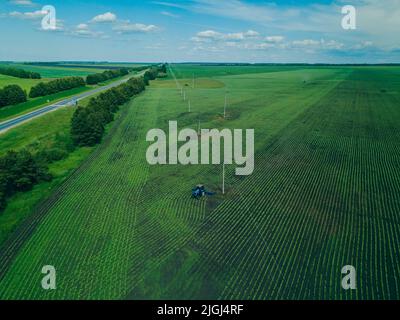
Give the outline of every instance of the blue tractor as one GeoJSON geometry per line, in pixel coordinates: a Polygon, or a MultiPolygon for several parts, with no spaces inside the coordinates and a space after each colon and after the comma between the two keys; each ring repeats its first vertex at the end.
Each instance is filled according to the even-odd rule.
{"type": "Polygon", "coordinates": [[[206,191],[204,185],[197,185],[196,187],[192,189],[192,198],[198,199],[202,198],[202,197],[207,195],[211,196],[215,195],[215,193],[206,191]]]}

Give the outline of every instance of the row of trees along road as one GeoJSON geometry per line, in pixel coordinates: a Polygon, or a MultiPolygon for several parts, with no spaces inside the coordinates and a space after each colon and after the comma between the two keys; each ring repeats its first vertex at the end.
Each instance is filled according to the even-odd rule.
{"type": "Polygon", "coordinates": [[[88,85],[92,85],[97,84],[102,82],[129,74],[129,69],[125,68],[120,68],[122,69],[112,70],[108,70],[101,73],[92,74],[87,76],[86,78],[86,82],[88,85]]]}
{"type": "Polygon", "coordinates": [[[62,78],[51,81],[46,83],[42,82],[32,87],[30,91],[29,97],[32,98],[44,96],[71,89],[85,86],[85,82],[83,78],[79,77],[68,77],[66,78],[62,78]]]}
{"type": "Polygon", "coordinates": [[[41,79],[41,75],[40,74],[36,72],[32,72],[17,68],[10,67],[6,68],[4,67],[0,67],[0,74],[16,77],[20,78],[29,79],[41,79]]]}
{"type": "Polygon", "coordinates": [[[105,129],[105,125],[113,121],[115,112],[117,112],[120,106],[128,101],[132,97],[144,91],[150,80],[156,79],[159,74],[166,72],[166,65],[152,67],[146,72],[143,77],[131,78],[126,82],[114,88],[110,89],[96,97],[91,99],[85,108],[79,106],[76,110],[71,121],[71,136],[76,146],[93,146],[101,141],[105,129]]]}
{"type": "Polygon", "coordinates": [[[108,90],[94,98],[91,98],[86,108],[79,106],[76,110],[71,121],[71,135],[75,144],[79,146],[92,146],[100,142],[104,133],[105,125],[111,122],[114,118],[114,113],[117,112],[120,106],[128,101],[132,97],[145,90],[145,84],[144,80],[141,76],[140,78],[132,78],[126,82],[114,88],[108,90]]]}
{"type": "MultiPolygon", "coordinates": [[[[108,70],[102,73],[88,75],[86,81],[81,77],[69,77],[57,79],[46,83],[45,82],[41,82],[31,88],[29,95],[30,98],[40,97],[76,88],[85,86],[86,84],[91,85],[106,81],[111,79],[129,74],[129,69],[125,68],[114,70],[108,70]]],[[[27,94],[19,85],[9,85],[0,90],[0,108],[6,106],[13,105],[27,101],[27,94]]],[[[3,69],[8,75],[17,76],[17,74],[27,74],[33,79],[40,79],[40,74],[38,74],[39,78],[33,73],[20,69],[11,68],[0,68],[0,74],[3,69]]],[[[133,68],[132,70],[141,69],[145,67],[139,67],[137,68],[133,68]]]]}

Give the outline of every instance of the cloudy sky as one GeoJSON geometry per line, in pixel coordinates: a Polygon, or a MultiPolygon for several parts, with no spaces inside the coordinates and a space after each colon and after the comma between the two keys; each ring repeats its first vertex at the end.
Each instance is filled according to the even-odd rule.
{"type": "Polygon", "coordinates": [[[187,0],[183,1],[89,0],[83,1],[67,0],[0,0],[0,60],[34,61],[79,60],[151,62],[167,61],[172,62],[194,61],[227,62],[246,62],[371,63],[400,62],[400,0],[282,0],[269,1],[249,0],[187,0]],[[356,8],[356,29],[345,30],[342,26],[342,7],[350,4],[356,8]],[[46,11],[42,10],[45,5],[52,5],[56,10],[57,23],[55,30],[44,30],[41,23],[46,11]]]}

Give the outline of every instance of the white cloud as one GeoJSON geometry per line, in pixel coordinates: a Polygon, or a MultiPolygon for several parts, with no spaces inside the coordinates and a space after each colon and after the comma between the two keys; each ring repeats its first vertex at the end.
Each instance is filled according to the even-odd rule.
{"type": "Polygon", "coordinates": [[[262,43],[260,44],[256,44],[254,47],[254,49],[260,50],[271,49],[269,48],[274,48],[276,47],[275,44],[271,43],[262,43]]]}
{"type": "Polygon", "coordinates": [[[310,39],[306,39],[302,40],[296,40],[291,43],[295,46],[316,46],[320,44],[320,41],[318,41],[310,39]]]}
{"type": "Polygon", "coordinates": [[[305,32],[319,33],[321,37],[327,35],[338,40],[355,43],[363,41],[373,41],[375,45],[383,49],[398,47],[399,39],[398,30],[400,30],[400,0],[354,0],[350,3],[355,6],[357,15],[357,31],[344,31],[341,26],[343,16],[341,12],[342,6],[349,3],[342,0],[332,0],[329,4],[289,5],[281,5],[268,0],[260,4],[255,2],[251,3],[243,0],[193,0],[182,6],[186,9],[196,13],[212,15],[254,23],[279,32],[305,32]]]}
{"type": "Polygon", "coordinates": [[[147,25],[139,23],[132,23],[129,21],[124,21],[113,27],[113,30],[120,34],[125,33],[149,33],[154,32],[159,30],[160,29],[156,26],[151,24],[152,25],[147,25]]]}
{"type": "Polygon", "coordinates": [[[174,14],[170,12],[166,11],[159,12],[162,14],[162,15],[174,18],[179,18],[180,16],[176,14],[174,14]]]}
{"type": "Polygon", "coordinates": [[[358,50],[364,49],[367,48],[373,47],[373,42],[371,41],[364,41],[360,43],[355,45],[354,47],[353,45],[353,49],[358,50]]]}
{"type": "Polygon", "coordinates": [[[11,0],[10,3],[11,3],[18,6],[25,6],[32,7],[30,6],[35,6],[37,5],[30,0],[11,0]]]}
{"type": "Polygon", "coordinates": [[[38,11],[30,12],[24,12],[14,11],[9,13],[9,16],[14,18],[25,19],[32,19],[32,20],[36,19],[40,19],[44,17],[48,12],[47,11],[37,10],[38,11]]]}
{"type": "Polygon", "coordinates": [[[332,40],[326,41],[323,39],[319,40],[319,41],[311,39],[305,39],[303,40],[298,40],[292,41],[292,47],[297,47],[297,48],[301,47],[306,48],[320,49],[327,50],[340,50],[344,48],[345,46],[344,44],[335,40],[332,40]]]}
{"type": "Polygon", "coordinates": [[[114,22],[117,20],[117,16],[113,13],[110,12],[106,12],[106,13],[95,16],[91,21],[93,23],[107,23],[114,22]]]}
{"type": "Polygon", "coordinates": [[[105,36],[104,32],[99,32],[90,30],[87,24],[80,24],[76,26],[75,29],[68,33],[71,35],[80,37],[91,38],[106,38],[106,34],[105,36]]]}
{"type": "Polygon", "coordinates": [[[164,6],[173,8],[186,9],[186,6],[184,5],[180,5],[175,3],[159,1],[152,1],[152,3],[164,6]]]}
{"type": "Polygon", "coordinates": [[[245,36],[248,37],[258,37],[259,35],[260,34],[256,31],[252,30],[247,30],[249,31],[245,32],[245,36]]]}
{"type": "Polygon", "coordinates": [[[76,29],[81,30],[85,30],[89,29],[89,28],[88,24],[82,23],[80,25],[79,23],[76,27],[76,29]]]}
{"type": "Polygon", "coordinates": [[[251,30],[250,30],[246,32],[233,33],[229,33],[223,36],[225,38],[223,39],[232,40],[243,40],[251,38],[257,38],[259,35],[259,33],[255,31],[251,30]]]}
{"type": "Polygon", "coordinates": [[[245,32],[229,33],[222,33],[212,30],[207,30],[196,33],[198,34],[195,36],[190,39],[195,42],[201,42],[222,41],[220,40],[229,41],[242,41],[248,39],[257,38],[259,35],[259,33],[253,30],[249,30],[245,32]]]}
{"type": "Polygon", "coordinates": [[[268,42],[273,43],[277,43],[282,42],[285,38],[282,36],[268,36],[264,39],[268,42]]]}
{"type": "Polygon", "coordinates": [[[221,47],[213,46],[209,46],[205,47],[200,45],[201,46],[197,46],[192,49],[194,51],[201,51],[213,53],[219,53],[224,51],[221,47]]]}
{"type": "Polygon", "coordinates": [[[214,40],[221,39],[223,38],[223,34],[220,33],[213,30],[205,30],[207,31],[202,31],[197,33],[197,37],[200,38],[206,39],[210,39],[214,40]]]}
{"type": "Polygon", "coordinates": [[[340,50],[344,48],[344,44],[339,42],[335,40],[331,40],[326,42],[323,38],[321,41],[321,45],[323,49],[340,50]]]}
{"type": "MultiPolygon", "coordinates": [[[[15,18],[25,20],[30,20],[34,21],[34,24],[40,23],[40,20],[48,14],[48,11],[44,10],[36,10],[38,11],[28,12],[24,12],[14,11],[9,13],[8,16],[12,18],[15,18]]],[[[56,22],[55,28],[47,29],[43,29],[42,25],[35,28],[40,31],[45,31],[49,32],[54,31],[62,31],[65,29],[64,25],[64,21],[62,20],[57,19],[56,22]]]]}

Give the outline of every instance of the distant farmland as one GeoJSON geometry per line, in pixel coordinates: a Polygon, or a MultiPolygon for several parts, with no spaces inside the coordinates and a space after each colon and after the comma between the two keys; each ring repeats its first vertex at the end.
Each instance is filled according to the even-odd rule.
{"type": "Polygon", "coordinates": [[[6,67],[8,66],[23,69],[27,71],[37,72],[41,74],[42,78],[57,78],[73,76],[86,76],[95,73],[104,71],[108,68],[98,69],[93,69],[75,66],[73,67],[51,66],[41,66],[24,64],[12,63],[13,64],[1,65],[6,67]]]}
{"type": "Polygon", "coordinates": [[[192,109],[189,114],[187,101],[183,101],[172,77],[154,81],[147,91],[124,107],[105,140],[73,174],[47,199],[37,209],[0,249],[0,299],[200,299],[400,299],[400,227],[399,223],[400,205],[400,67],[310,67],[290,66],[242,67],[171,65],[179,82],[186,90],[192,109]],[[180,128],[187,127],[197,128],[199,119],[203,128],[254,128],[256,147],[255,171],[251,176],[240,178],[234,175],[234,165],[227,167],[226,195],[221,195],[221,166],[148,166],[145,157],[148,144],[145,140],[148,129],[156,128],[167,129],[169,120],[177,120],[180,128]],[[342,266],[355,265],[358,275],[358,290],[344,291],[340,286],[342,266]],[[40,288],[42,266],[49,264],[57,267],[57,290],[45,291],[40,288]],[[190,198],[190,189],[199,182],[217,192],[217,196],[197,201],[190,198]],[[228,98],[227,119],[222,118],[225,94],[228,98]],[[193,73],[197,79],[192,89],[193,73]]]}
{"type": "Polygon", "coordinates": [[[23,79],[9,76],[0,74],[0,88],[2,88],[9,85],[18,85],[29,93],[30,88],[35,85],[41,82],[46,82],[49,80],[41,79],[23,79]]]}

